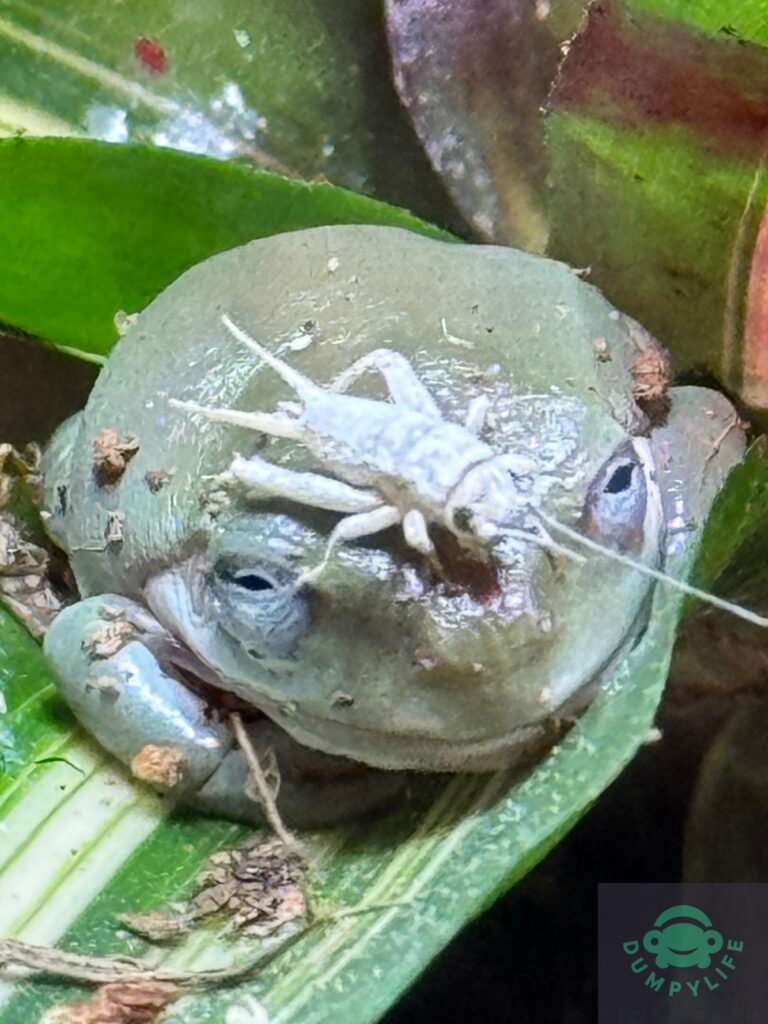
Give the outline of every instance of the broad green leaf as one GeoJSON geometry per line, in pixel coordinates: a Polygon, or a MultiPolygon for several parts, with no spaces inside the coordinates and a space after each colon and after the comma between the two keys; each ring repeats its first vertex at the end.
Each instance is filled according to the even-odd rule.
{"type": "Polygon", "coordinates": [[[84,136],[116,142],[145,142],[244,162],[309,178],[325,178],[396,203],[405,203],[434,218],[448,210],[442,191],[410,129],[392,85],[378,0],[233,0],[206,3],[193,0],[131,0],[130,4],[101,0],[40,0],[6,0],[0,15],[0,132],[84,136]]]}
{"type": "MultiPolygon", "coordinates": [[[[368,913],[336,921],[309,935],[262,974],[233,988],[188,996],[164,1015],[164,1021],[224,1022],[228,1007],[264,1005],[273,1024],[339,1021],[360,1024],[375,1021],[458,929],[531,868],[560,839],[616,775],[648,733],[665,679],[681,601],[674,593],[659,591],[649,630],[641,643],[616,669],[605,691],[574,729],[529,776],[513,786],[505,775],[454,778],[438,787],[428,807],[409,807],[373,826],[351,827],[309,837],[314,861],[313,895],[329,906],[372,908],[368,913]]],[[[214,928],[200,930],[174,951],[154,948],[118,929],[114,916],[122,911],[156,907],[184,895],[205,857],[220,844],[241,840],[245,830],[221,822],[167,814],[168,807],[132,786],[66,724],[56,720],[61,713],[34,645],[16,634],[34,683],[8,691],[7,745],[27,759],[32,748],[26,737],[34,721],[36,765],[19,765],[15,777],[24,790],[9,807],[0,806],[6,828],[0,834],[0,924],[1,933],[48,943],[62,937],[66,945],[90,952],[148,954],[154,962],[196,968],[226,961],[234,954],[214,928]]],[[[32,982],[0,992],[0,1023],[32,1022],[47,1004],[77,997],[75,990],[32,982]]],[[[730,524],[719,515],[712,528],[725,538],[730,524]]],[[[728,487],[718,506],[730,513],[728,487]]],[[[755,512],[765,521],[764,501],[755,512]]]]}
{"type": "Polygon", "coordinates": [[[404,211],[324,183],[310,184],[237,165],[140,146],[114,146],[81,140],[16,139],[0,142],[0,235],[5,239],[0,256],[0,320],[51,341],[93,353],[106,353],[116,339],[115,314],[141,309],[184,270],[208,256],[262,236],[314,225],[334,223],[394,224],[448,237],[404,211]]]}
{"type": "Polygon", "coordinates": [[[763,5],[752,0],[733,6],[714,0],[619,0],[610,4],[593,4],[561,67],[550,101],[548,144],[552,186],[550,254],[590,269],[590,277],[618,307],[635,316],[672,350],[677,370],[696,368],[713,374],[757,409],[768,408],[768,369],[764,341],[766,325],[765,274],[768,234],[764,212],[768,190],[765,172],[765,127],[768,114],[768,36],[763,5]]]}

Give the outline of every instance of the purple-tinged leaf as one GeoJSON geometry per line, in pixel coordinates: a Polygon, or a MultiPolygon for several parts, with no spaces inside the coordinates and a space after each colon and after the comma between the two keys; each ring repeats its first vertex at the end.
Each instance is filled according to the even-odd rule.
{"type": "Polygon", "coordinates": [[[442,176],[458,207],[483,238],[543,252],[548,233],[545,203],[547,172],[541,113],[560,58],[560,43],[577,28],[583,4],[574,0],[398,0],[386,0],[387,24],[397,89],[432,162],[442,176]]]}

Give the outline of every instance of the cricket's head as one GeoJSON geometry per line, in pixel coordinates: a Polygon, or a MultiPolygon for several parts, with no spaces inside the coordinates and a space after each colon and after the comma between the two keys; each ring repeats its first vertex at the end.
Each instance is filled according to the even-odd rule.
{"type": "Polygon", "coordinates": [[[489,548],[505,536],[509,527],[517,521],[529,505],[530,484],[537,470],[536,463],[526,458],[508,453],[492,457],[471,467],[452,491],[445,509],[445,524],[464,547],[489,548]]]}

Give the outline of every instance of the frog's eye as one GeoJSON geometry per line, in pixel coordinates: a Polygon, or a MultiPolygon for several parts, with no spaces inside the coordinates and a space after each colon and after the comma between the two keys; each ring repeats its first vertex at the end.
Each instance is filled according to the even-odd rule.
{"type": "Polygon", "coordinates": [[[585,502],[581,527],[589,536],[621,552],[638,551],[642,548],[646,513],[647,489],[644,471],[639,459],[632,446],[626,446],[612,456],[600,469],[589,488],[585,502]]]}
{"type": "Polygon", "coordinates": [[[232,574],[228,574],[228,578],[234,583],[252,593],[256,593],[275,589],[276,585],[275,581],[267,576],[256,572],[250,572],[246,570],[232,574]]]}
{"type": "Polygon", "coordinates": [[[296,591],[294,574],[276,565],[236,565],[231,558],[221,559],[215,566],[211,584],[218,603],[220,627],[237,641],[254,657],[274,655],[283,656],[289,653],[309,628],[309,610],[307,598],[296,591]]]}

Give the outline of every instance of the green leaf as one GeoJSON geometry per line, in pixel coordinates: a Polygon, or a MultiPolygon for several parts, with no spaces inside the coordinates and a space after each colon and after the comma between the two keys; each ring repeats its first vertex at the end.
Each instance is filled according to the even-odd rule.
{"type": "Polygon", "coordinates": [[[322,177],[393,202],[415,207],[428,217],[442,216],[449,208],[400,107],[391,80],[379,2],[375,0],[231,0],[191,4],[183,0],[136,0],[117,4],[109,0],[68,0],[65,9],[58,0],[5,0],[0,18],[0,133],[78,136],[168,146],[313,178],[322,177]]]}
{"type": "Polygon", "coordinates": [[[443,238],[450,237],[404,211],[324,183],[310,184],[240,166],[143,146],[114,146],[79,140],[17,139],[0,142],[0,234],[4,240],[0,257],[0,320],[54,342],[93,353],[106,353],[116,339],[115,314],[139,310],[188,267],[213,254],[258,237],[314,225],[340,223],[396,224],[443,238]]]}
{"type": "MultiPolygon", "coordinates": [[[[254,997],[268,1008],[270,1022],[374,1022],[458,929],[531,868],[562,837],[626,763],[647,734],[665,680],[680,602],[676,595],[661,592],[646,638],[616,670],[607,688],[575,728],[527,778],[513,786],[505,775],[454,778],[440,786],[427,808],[409,808],[375,826],[352,827],[311,837],[315,898],[333,906],[372,907],[371,911],[332,923],[312,933],[260,976],[236,988],[189,996],[168,1017],[188,1022],[223,1021],[226,1008],[254,997]]],[[[245,832],[235,826],[202,819],[164,817],[166,807],[128,783],[81,739],[49,720],[58,713],[45,682],[35,698],[24,697],[24,732],[43,706],[46,712],[33,753],[38,761],[44,749],[81,767],[79,774],[62,762],[25,768],[26,788],[10,811],[0,806],[6,828],[0,837],[0,932],[47,943],[64,934],[65,945],[92,952],[144,954],[147,944],[118,930],[114,915],[126,910],[153,908],[184,895],[206,855],[222,843],[235,843],[245,832]],[[15,823],[20,816],[29,823],[24,831],[15,823]],[[85,828],[81,816],[91,808],[85,828]]],[[[1,1024],[32,1020],[52,1001],[77,995],[71,990],[31,982],[16,990],[0,1013],[1,1024]]],[[[228,955],[220,933],[207,929],[194,934],[177,951],[160,953],[163,963],[197,968],[228,955]]],[[[20,707],[10,698],[10,728],[21,728],[20,707]]],[[[40,662],[34,668],[41,683],[49,677],[40,662]]]]}

